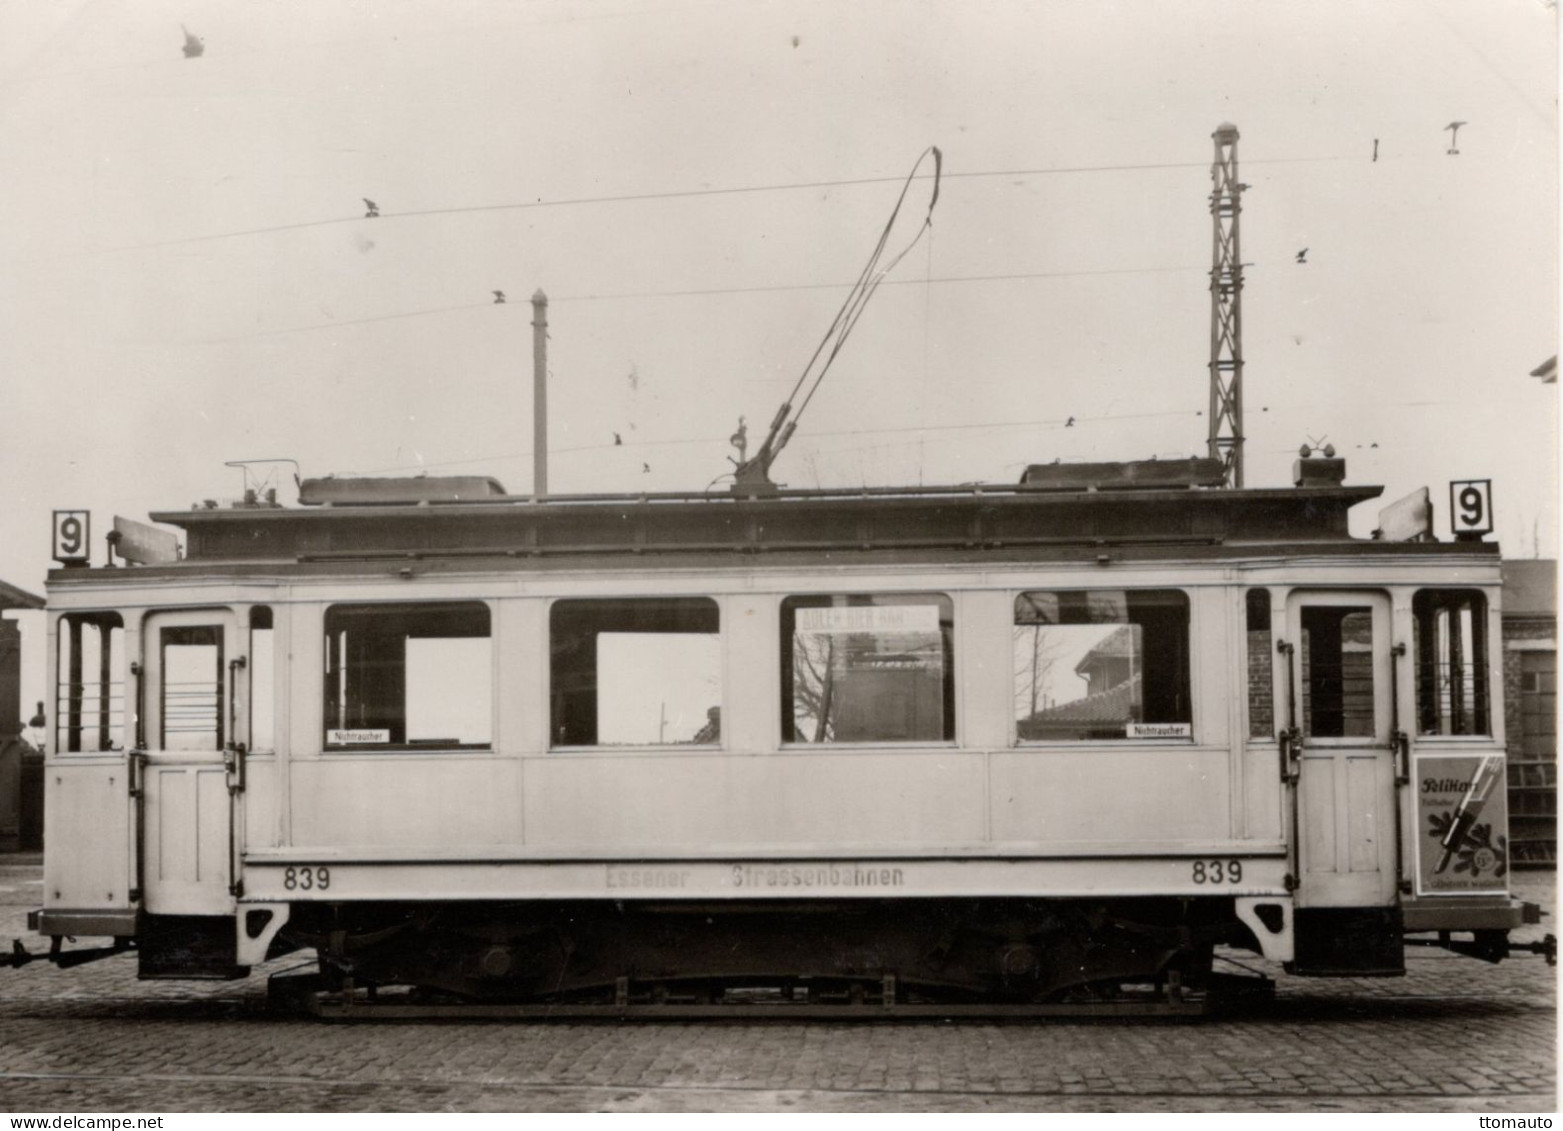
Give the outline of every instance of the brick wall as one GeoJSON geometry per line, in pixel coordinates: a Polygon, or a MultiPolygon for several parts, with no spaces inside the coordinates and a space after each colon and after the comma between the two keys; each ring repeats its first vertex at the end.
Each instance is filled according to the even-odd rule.
{"type": "Polygon", "coordinates": [[[1503,706],[1509,754],[1510,759],[1523,759],[1523,729],[1521,721],[1521,651],[1509,647],[1510,642],[1556,641],[1557,621],[1547,618],[1516,618],[1504,617],[1502,628],[1504,641],[1503,660],[1503,706]]]}
{"type": "Polygon", "coordinates": [[[1273,738],[1276,734],[1273,706],[1273,669],[1271,632],[1266,629],[1247,632],[1247,671],[1249,735],[1255,738],[1273,738]]]}

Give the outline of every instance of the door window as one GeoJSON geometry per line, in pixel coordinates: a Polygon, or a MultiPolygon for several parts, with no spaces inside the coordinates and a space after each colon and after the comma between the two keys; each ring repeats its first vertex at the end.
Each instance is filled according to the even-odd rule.
{"type": "Polygon", "coordinates": [[[1365,605],[1311,605],[1301,608],[1301,654],[1302,728],[1305,736],[1323,738],[1372,738],[1375,733],[1375,707],[1372,608],[1365,605]]]}
{"type": "Polygon", "coordinates": [[[216,625],[163,626],[159,631],[161,683],[160,692],[160,749],[173,751],[214,751],[222,748],[224,741],[224,722],[223,629],[216,625]]]}

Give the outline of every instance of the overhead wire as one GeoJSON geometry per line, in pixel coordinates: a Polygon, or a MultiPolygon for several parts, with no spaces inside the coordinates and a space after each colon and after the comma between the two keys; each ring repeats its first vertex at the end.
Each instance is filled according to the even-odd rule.
{"type": "MultiPolygon", "coordinates": [[[[681,298],[833,290],[854,287],[855,283],[829,282],[653,291],[590,293],[549,297],[549,304],[667,298],[681,298]]],[[[1089,269],[1049,272],[1027,272],[966,276],[951,276],[906,280],[884,279],[880,285],[905,286],[946,285],[1047,279],[1200,272],[1208,274],[1208,266],[1162,266],[1156,267],[1089,269]]],[[[521,303],[478,302],[295,326],[200,340],[208,344],[239,341],[456,312],[503,305],[513,310],[525,309],[521,303]]]]}
{"type": "MultiPolygon", "coordinates": [[[[811,439],[897,435],[911,433],[941,433],[965,431],[996,431],[1023,428],[1066,428],[1068,420],[1073,419],[1077,428],[1084,424],[1184,417],[1202,417],[1203,410],[1176,409],[1163,411],[1064,416],[1031,420],[934,425],[917,425],[883,428],[859,428],[811,431],[811,439]]],[[[705,436],[690,438],[632,441],[622,445],[607,443],[549,449],[551,455],[576,454],[609,450],[627,451],[645,447],[716,445],[717,439],[705,436]]],[[[506,462],[532,458],[529,451],[466,458],[458,460],[399,465],[374,469],[362,474],[382,474],[506,462]]],[[[1465,404],[1459,399],[1387,402],[1354,408],[1402,409],[1465,404]]],[[[1313,406],[1303,405],[1267,405],[1278,413],[1301,411],[1313,406]]],[[[894,445],[876,445],[872,448],[886,448],[894,445]]]]}
{"type": "MultiPolygon", "coordinates": [[[[380,221],[448,215],[616,204],[864,186],[901,182],[902,178],[881,176],[801,182],[789,182],[564,198],[512,201],[481,205],[459,205],[401,211],[381,209],[375,219],[380,221]]],[[[1184,169],[1209,169],[1208,161],[1071,166],[1001,170],[974,170],[941,174],[946,179],[1046,176],[1184,169]]],[[[105,249],[104,254],[116,254],[366,221],[364,216],[339,216],[327,218],[156,241],[105,249]]],[[[1244,166],[1353,161],[1359,159],[1339,156],[1273,158],[1245,158],[1244,166]]],[[[913,179],[926,179],[934,174],[923,174],[913,179]]]]}

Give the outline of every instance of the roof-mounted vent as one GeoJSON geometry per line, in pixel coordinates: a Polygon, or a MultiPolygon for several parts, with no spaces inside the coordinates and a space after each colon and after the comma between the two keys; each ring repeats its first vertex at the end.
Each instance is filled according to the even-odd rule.
{"type": "Polygon", "coordinates": [[[480,476],[449,476],[382,478],[329,476],[325,478],[303,479],[300,485],[299,502],[304,505],[356,506],[399,505],[470,502],[506,496],[505,488],[494,478],[480,476]]]}
{"type": "Polygon", "coordinates": [[[1021,478],[1022,485],[1049,487],[1060,490],[1167,489],[1222,486],[1225,480],[1222,460],[1192,457],[1187,459],[1065,463],[1030,465],[1021,478]]]}
{"type": "Polygon", "coordinates": [[[1314,456],[1296,459],[1293,466],[1293,478],[1295,487],[1325,487],[1338,486],[1343,483],[1346,471],[1344,458],[1331,456],[1314,456]]]}

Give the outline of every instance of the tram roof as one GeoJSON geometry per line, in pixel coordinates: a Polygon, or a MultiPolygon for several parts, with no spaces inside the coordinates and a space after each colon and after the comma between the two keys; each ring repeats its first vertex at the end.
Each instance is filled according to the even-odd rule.
{"type": "MultiPolygon", "coordinates": [[[[758,494],[664,492],[623,495],[559,495],[542,498],[492,493],[446,501],[210,506],[152,513],[153,520],[186,530],[186,555],[180,562],[137,567],[147,578],[172,572],[335,573],[421,564],[418,572],[480,568],[540,569],[582,567],[728,566],[756,558],[770,565],[921,564],[972,561],[1139,561],[1269,557],[1323,553],[1497,555],[1495,544],[1375,541],[1351,538],[1346,520],[1351,507],[1380,496],[1382,487],[1337,485],[1244,489],[1139,484],[1120,488],[1023,482],[1018,484],[776,491],[758,494]]],[[[82,569],[55,570],[52,581],[82,576],[82,569]]]]}

